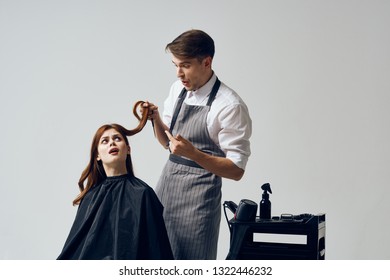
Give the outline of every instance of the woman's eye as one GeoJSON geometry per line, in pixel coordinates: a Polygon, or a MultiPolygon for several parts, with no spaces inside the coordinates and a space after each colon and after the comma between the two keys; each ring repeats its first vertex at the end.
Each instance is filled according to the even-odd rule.
{"type": "Polygon", "coordinates": [[[101,142],[102,144],[106,144],[107,142],[107,140],[102,140],[101,142]]]}
{"type": "Polygon", "coordinates": [[[121,138],[117,136],[117,137],[114,138],[114,140],[118,142],[119,141],[121,141],[121,138]]]}

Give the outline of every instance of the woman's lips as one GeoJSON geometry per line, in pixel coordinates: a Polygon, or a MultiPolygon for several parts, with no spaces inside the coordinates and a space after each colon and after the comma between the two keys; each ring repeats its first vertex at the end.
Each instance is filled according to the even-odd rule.
{"type": "Polygon", "coordinates": [[[113,148],[109,150],[109,154],[113,155],[117,155],[119,153],[119,149],[117,148],[113,148]]]}

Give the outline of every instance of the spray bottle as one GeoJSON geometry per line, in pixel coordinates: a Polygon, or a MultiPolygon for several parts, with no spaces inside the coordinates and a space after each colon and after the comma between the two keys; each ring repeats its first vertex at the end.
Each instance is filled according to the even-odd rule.
{"type": "Polygon", "coordinates": [[[269,182],[264,184],[261,187],[262,191],[263,189],[262,199],[260,202],[259,206],[260,216],[260,220],[269,219],[271,219],[271,202],[269,199],[269,194],[266,192],[272,193],[269,182]]]}

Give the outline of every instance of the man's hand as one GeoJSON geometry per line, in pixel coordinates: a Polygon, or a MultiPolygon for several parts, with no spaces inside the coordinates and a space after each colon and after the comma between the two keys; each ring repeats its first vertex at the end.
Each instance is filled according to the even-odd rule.
{"type": "MultiPolygon", "coordinates": [[[[147,101],[142,104],[143,109],[144,108],[149,108],[149,112],[148,117],[149,120],[153,120],[155,118],[159,115],[158,108],[156,105],[147,101]]],[[[142,107],[141,109],[141,115],[142,113],[142,107]]]]}
{"type": "Polygon", "coordinates": [[[165,132],[169,140],[169,148],[172,154],[185,157],[192,159],[197,150],[192,144],[191,142],[184,138],[180,135],[178,134],[175,138],[167,129],[165,132]]]}
{"type": "Polygon", "coordinates": [[[235,180],[240,180],[244,174],[244,170],[235,165],[231,160],[224,157],[219,157],[207,154],[195,148],[191,142],[179,135],[173,137],[171,133],[167,130],[165,130],[165,134],[169,140],[169,148],[172,154],[185,157],[189,159],[194,161],[205,169],[218,176],[235,180]]]}

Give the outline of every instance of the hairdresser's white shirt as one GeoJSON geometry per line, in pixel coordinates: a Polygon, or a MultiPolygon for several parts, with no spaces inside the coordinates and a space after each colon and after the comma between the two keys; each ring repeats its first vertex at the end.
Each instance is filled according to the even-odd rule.
{"type": "MultiPolygon", "coordinates": [[[[226,154],[226,158],[230,159],[234,163],[240,168],[245,169],[250,153],[250,143],[249,139],[252,133],[252,125],[247,106],[238,94],[221,82],[221,84],[215,99],[212,104],[207,119],[207,127],[211,138],[221,149],[226,154]]],[[[215,73],[210,80],[202,87],[195,91],[188,91],[184,102],[189,105],[197,105],[206,106],[209,95],[217,77],[215,73]]],[[[181,81],[177,80],[171,87],[169,95],[164,103],[163,120],[165,124],[169,127],[171,122],[175,104],[178,97],[183,88],[181,81]]]]}

